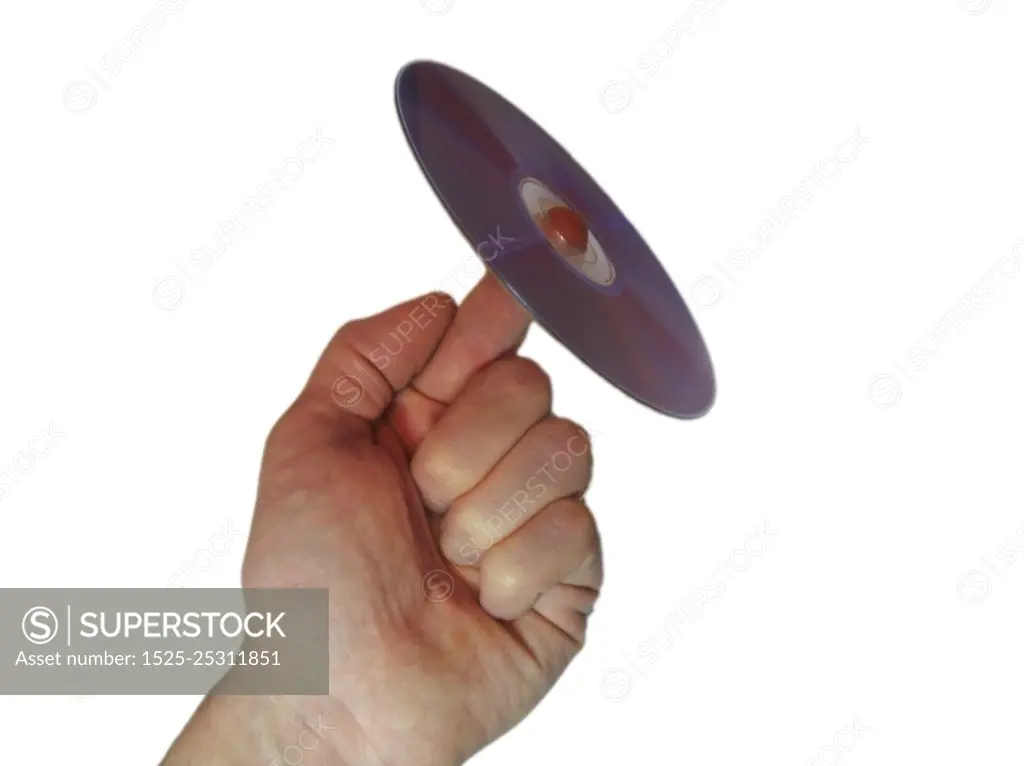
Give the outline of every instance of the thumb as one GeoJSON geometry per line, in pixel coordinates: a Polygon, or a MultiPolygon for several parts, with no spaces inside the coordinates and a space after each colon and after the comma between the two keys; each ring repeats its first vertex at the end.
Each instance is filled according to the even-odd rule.
{"type": "Polygon", "coordinates": [[[435,292],[401,304],[376,315],[347,323],[332,338],[315,367],[300,398],[321,411],[331,413],[341,431],[365,431],[368,424],[380,418],[391,405],[396,392],[404,388],[427,364],[452,321],[456,310],[454,300],[448,295],[435,292]]]}

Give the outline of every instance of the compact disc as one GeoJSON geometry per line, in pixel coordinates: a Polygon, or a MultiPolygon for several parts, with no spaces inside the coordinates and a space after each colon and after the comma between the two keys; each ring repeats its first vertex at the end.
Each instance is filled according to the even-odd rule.
{"type": "Polygon", "coordinates": [[[693,419],[707,413],[715,397],[715,379],[707,348],[686,304],[652,251],[614,203],[578,163],[538,125],[499,94],[460,71],[435,62],[419,61],[406,65],[397,76],[395,90],[397,111],[408,141],[426,177],[453,220],[492,271],[548,332],[608,381],[641,402],[667,415],[693,419]]]}

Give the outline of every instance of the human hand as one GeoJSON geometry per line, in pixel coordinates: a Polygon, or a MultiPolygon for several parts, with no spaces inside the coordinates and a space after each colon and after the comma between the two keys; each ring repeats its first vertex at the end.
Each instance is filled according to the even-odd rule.
{"type": "Polygon", "coordinates": [[[539,366],[514,354],[529,327],[529,314],[488,274],[458,309],[447,296],[432,294],[343,327],[331,341],[299,397],[274,427],[266,444],[253,523],[242,574],[244,588],[330,588],[330,697],[207,698],[169,753],[165,763],[289,762],[281,754],[301,731],[314,732],[316,747],[303,747],[303,762],[360,766],[450,766],[461,763],[516,725],[544,696],[582,646],[587,618],[602,581],[600,545],[593,517],[580,499],[591,475],[589,438],[576,424],[551,416],[551,385],[539,366]]]}

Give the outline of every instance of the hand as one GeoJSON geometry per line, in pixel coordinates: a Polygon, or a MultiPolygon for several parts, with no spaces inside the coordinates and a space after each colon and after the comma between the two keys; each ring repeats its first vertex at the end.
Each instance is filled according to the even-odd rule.
{"type": "Polygon", "coordinates": [[[435,293],[343,327],[328,346],[303,391],[274,428],[266,444],[255,513],[241,580],[245,587],[328,587],[330,591],[330,697],[277,698],[208,697],[168,755],[166,763],[187,763],[190,756],[214,763],[295,762],[295,756],[281,760],[283,750],[306,729],[303,762],[358,766],[451,766],[462,762],[517,724],[542,698],[582,646],[586,621],[603,578],[599,542],[593,517],[580,499],[591,476],[589,439],[576,424],[552,416],[550,382],[537,365],[516,355],[530,317],[491,275],[486,276],[457,310],[450,298],[435,293]]]}

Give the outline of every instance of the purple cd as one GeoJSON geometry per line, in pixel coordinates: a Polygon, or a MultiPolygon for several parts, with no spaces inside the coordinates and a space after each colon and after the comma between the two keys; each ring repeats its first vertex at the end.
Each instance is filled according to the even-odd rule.
{"type": "Polygon", "coordinates": [[[581,166],[537,124],[501,96],[464,73],[436,62],[418,61],[405,65],[396,78],[396,106],[406,137],[426,177],[453,220],[477,252],[508,289],[554,337],[600,375],[632,397],[658,411],[679,418],[698,418],[709,410],[715,398],[715,379],[707,348],[687,306],[653,252],[613,202],[581,166]]]}

